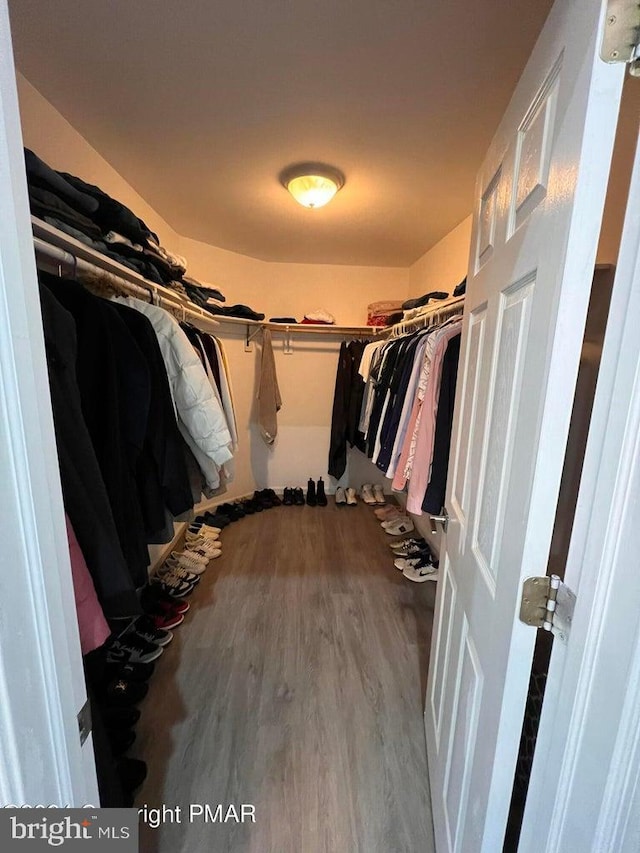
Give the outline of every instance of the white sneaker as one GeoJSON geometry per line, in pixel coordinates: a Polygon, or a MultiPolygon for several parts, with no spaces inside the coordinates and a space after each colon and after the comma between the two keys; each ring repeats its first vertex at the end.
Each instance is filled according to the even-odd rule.
{"type": "Polygon", "coordinates": [[[348,506],[355,506],[357,503],[356,490],[350,487],[345,490],[346,498],[346,502],[348,506]]]}
{"type": "Polygon", "coordinates": [[[213,540],[218,540],[220,537],[220,529],[207,526],[208,525],[197,525],[190,525],[186,532],[185,537],[188,540],[203,537],[213,540]]]}
{"type": "Polygon", "coordinates": [[[361,496],[364,502],[369,505],[375,505],[377,502],[374,496],[373,492],[373,488],[371,484],[364,484],[361,488],[361,496]]]}
{"type": "Polygon", "coordinates": [[[170,577],[174,577],[192,584],[199,582],[200,578],[198,572],[192,572],[169,559],[159,567],[158,567],[155,574],[164,581],[170,577]]]}
{"type": "Polygon", "coordinates": [[[387,534],[394,536],[404,535],[405,534],[414,531],[414,526],[412,521],[409,517],[404,517],[391,522],[386,522],[382,524],[383,528],[387,534]]]}
{"type": "Polygon", "coordinates": [[[378,484],[373,486],[373,492],[376,503],[381,505],[386,504],[386,498],[384,494],[382,486],[378,484]]]}
{"type": "Polygon", "coordinates": [[[208,540],[203,540],[198,542],[187,542],[185,548],[185,553],[204,558],[207,562],[220,556],[222,552],[219,542],[212,542],[208,540]]]}
{"type": "Polygon", "coordinates": [[[421,583],[427,581],[434,581],[438,580],[439,574],[438,569],[432,566],[427,566],[422,568],[414,567],[406,567],[403,571],[403,576],[408,579],[414,582],[421,583]]]}
{"type": "Polygon", "coordinates": [[[422,556],[417,556],[415,557],[399,557],[394,560],[394,565],[398,570],[403,571],[408,568],[415,569],[432,567],[430,563],[422,556]]]}
{"type": "Polygon", "coordinates": [[[343,506],[346,504],[347,500],[344,488],[338,486],[335,493],[335,504],[338,506],[343,506]]]}
{"type": "Polygon", "coordinates": [[[187,551],[181,552],[173,551],[168,561],[174,565],[182,566],[184,568],[197,574],[204,572],[208,563],[208,559],[203,556],[187,551]]]}

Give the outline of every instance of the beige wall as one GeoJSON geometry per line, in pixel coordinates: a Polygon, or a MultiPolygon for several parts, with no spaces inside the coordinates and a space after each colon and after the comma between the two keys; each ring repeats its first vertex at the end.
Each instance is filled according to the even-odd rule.
{"type": "Polygon", "coordinates": [[[32,150],[49,165],[57,170],[70,172],[88,182],[96,185],[132,209],[160,238],[164,246],[177,252],[178,235],[166,222],[73,127],[28,81],[23,75],[17,72],[17,83],[24,145],[32,150]]]}
{"type": "Polygon", "coordinates": [[[433,290],[440,290],[452,293],[456,285],[460,283],[467,274],[472,224],[471,214],[412,265],[409,271],[409,293],[412,298],[433,290]]]}
{"type": "MultiPolygon", "coordinates": [[[[244,303],[269,316],[289,314],[301,318],[304,313],[321,307],[332,313],[340,325],[364,325],[369,302],[385,299],[405,300],[408,291],[409,273],[408,269],[269,263],[179,236],[158,214],[23,76],[17,75],[24,143],[55,169],[69,171],[99,186],[131,208],[159,235],[164,245],[186,257],[191,275],[222,290],[229,304],[244,303]]],[[[240,437],[235,477],[227,496],[232,498],[266,486],[305,485],[307,477],[326,476],[331,416],[339,340],[313,336],[295,337],[293,355],[284,355],[282,336],[274,334],[274,348],[283,404],[279,419],[279,435],[274,448],[266,448],[254,425],[253,411],[260,347],[253,343],[250,354],[244,351],[244,327],[221,326],[219,335],[227,350],[235,398],[240,437]]],[[[369,461],[355,453],[350,463],[351,478],[356,486],[365,481],[382,482],[381,476],[369,461]]]]}

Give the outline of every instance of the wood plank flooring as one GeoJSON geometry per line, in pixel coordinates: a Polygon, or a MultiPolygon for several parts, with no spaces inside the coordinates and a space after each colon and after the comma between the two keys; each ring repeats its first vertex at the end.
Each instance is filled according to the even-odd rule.
{"type": "Polygon", "coordinates": [[[433,853],[433,839],[422,714],[436,584],[412,584],[394,568],[388,538],[367,506],[336,508],[332,501],[327,508],[278,507],[238,521],[223,531],[223,556],[211,563],[191,601],[191,610],[157,665],[138,725],[138,741],[130,754],[146,759],[150,771],[136,806],[182,808],[181,823],[165,822],[158,830],[141,825],[141,853],[433,853]],[[256,823],[189,821],[189,804],[221,804],[255,804],[256,823]]]}

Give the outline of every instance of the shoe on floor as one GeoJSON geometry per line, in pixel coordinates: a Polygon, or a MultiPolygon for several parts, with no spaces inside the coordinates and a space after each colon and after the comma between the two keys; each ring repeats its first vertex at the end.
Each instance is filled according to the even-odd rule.
{"type": "Polygon", "coordinates": [[[438,579],[439,574],[437,568],[430,564],[422,568],[414,567],[408,567],[403,570],[403,576],[409,580],[419,583],[427,581],[434,581],[438,579]]]}
{"type": "Polygon", "coordinates": [[[400,541],[390,543],[389,547],[399,556],[409,556],[428,549],[428,544],[425,539],[409,537],[400,541]]]}
{"type": "Polygon", "coordinates": [[[185,542],[184,554],[190,556],[204,556],[208,561],[221,555],[221,542],[218,540],[214,541],[203,537],[189,540],[185,542]]]}
{"type": "Polygon", "coordinates": [[[195,585],[187,582],[172,574],[167,574],[162,578],[156,575],[152,576],[149,582],[157,586],[163,594],[172,599],[180,599],[185,597],[193,592],[195,585]]]}
{"type": "Polygon", "coordinates": [[[402,517],[396,520],[388,522],[383,522],[382,526],[386,533],[393,536],[399,536],[414,531],[414,526],[412,520],[407,517],[402,517]]]}
{"type": "Polygon", "coordinates": [[[338,486],[335,493],[335,502],[336,506],[346,506],[346,494],[344,488],[338,486]]]}
{"type": "Polygon", "coordinates": [[[387,521],[404,515],[400,508],[394,505],[389,504],[384,507],[374,509],[374,514],[379,521],[387,521]]]}
{"type": "Polygon", "coordinates": [[[101,709],[101,716],[106,729],[115,730],[129,729],[134,727],[139,720],[141,715],[140,710],[132,706],[127,706],[117,707],[118,706],[101,709]]]}
{"type": "Polygon", "coordinates": [[[384,505],[387,503],[382,486],[378,484],[373,486],[373,493],[376,503],[380,505],[384,505]]]}
{"type": "Polygon", "coordinates": [[[363,484],[361,487],[361,497],[364,502],[368,505],[374,505],[377,503],[373,493],[373,488],[371,484],[363,484]]]}
{"type": "Polygon", "coordinates": [[[154,643],[163,648],[173,640],[173,633],[169,630],[156,628],[153,619],[147,616],[141,616],[136,620],[133,631],[135,637],[140,637],[150,643],[154,643]]]}
{"type": "Polygon", "coordinates": [[[117,773],[123,790],[125,806],[132,807],[134,802],[134,794],[144,781],[147,774],[147,767],[146,762],[136,759],[126,757],[118,759],[117,769],[117,773]]]}
{"type": "Polygon", "coordinates": [[[291,506],[294,502],[293,489],[288,487],[284,489],[282,503],[286,506],[291,506]]]}
{"type": "Polygon", "coordinates": [[[169,614],[185,614],[190,608],[190,604],[185,601],[179,601],[167,596],[160,590],[159,586],[149,584],[142,590],[140,598],[142,606],[145,611],[152,613],[157,609],[169,614]]]}
{"type": "Polygon", "coordinates": [[[184,537],[187,541],[194,538],[199,538],[203,537],[215,541],[219,541],[220,537],[221,529],[211,527],[205,524],[194,523],[188,527],[184,537]]]}
{"type": "Polygon", "coordinates": [[[299,506],[305,506],[305,500],[304,493],[302,488],[298,487],[299,488],[294,488],[293,493],[294,501],[294,505],[299,506]]]}
{"type": "Polygon", "coordinates": [[[348,487],[345,491],[346,496],[346,500],[347,506],[353,506],[357,505],[357,500],[356,491],[353,487],[348,487]]]}
{"type": "Polygon", "coordinates": [[[128,634],[113,641],[108,649],[106,659],[107,663],[150,663],[158,658],[162,653],[162,648],[154,643],[151,643],[133,634],[128,634]]]}
{"type": "MultiPolygon", "coordinates": [[[[153,674],[155,667],[155,663],[106,663],[104,669],[105,677],[111,680],[123,679],[128,681],[137,682],[144,682],[149,680],[153,674]]],[[[132,725],[135,723],[131,723],[127,725],[132,725]]]]}
{"type": "Polygon", "coordinates": [[[125,707],[137,704],[147,695],[148,689],[148,684],[140,682],[129,682],[123,679],[118,679],[108,684],[104,689],[103,694],[104,704],[110,707],[125,707]]]}
{"type": "Polygon", "coordinates": [[[191,543],[188,543],[183,551],[172,551],[167,561],[173,565],[179,565],[196,575],[202,574],[206,569],[208,562],[207,557],[191,548],[191,543]]]}
{"type": "Polygon", "coordinates": [[[426,569],[433,566],[429,554],[422,553],[418,555],[407,557],[397,557],[394,561],[394,566],[400,571],[404,571],[405,568],[418,569],[426,569]]]}
{"type": "Polygon", "coordinates": [[[317,483],[316,488],[316,497],[317,505],[322,507],[327,506],[328,501],[325,493],[324,484],[322,477],[320,477],[317,483]]]}
{"type": "Polygon", "coordinates": [[[186,567],[191,563],[183,554],[179,555],[185,559],[179,559],[172,554],[162,565],[157,568],[155,576],[163,580],[169,576],[177,577],[191,585],[195,585],[200,582],[200,576],[206,568],[200,562],[193,563],[194,569],[186,567]]]}
{"type": "Polygon", "coordinates": [[[113,756],[117,758],[127,752],[136,740],[136,733],[131,729],[114,729],[106,731],[107,733],[113,756]]]}
{"type": "Polygon", "coordinates": [[[306,503],[308,506],[315,507],[317,504],[316,491],[316,487],[315,482],[310,478],[307,485],[306,503]]]}

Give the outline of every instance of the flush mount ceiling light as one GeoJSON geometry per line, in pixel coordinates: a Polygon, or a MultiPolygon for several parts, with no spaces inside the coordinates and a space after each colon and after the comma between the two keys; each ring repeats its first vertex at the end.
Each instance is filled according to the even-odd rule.
{"type": "Polygon", "coordinates": [[[300,163],[287,168],[280,174],[280,181],[298,203],[305,207],[315,209],[327,204],[344,184],[345,179],[341,172],[334,168],[321,163],[300,163]]]}

